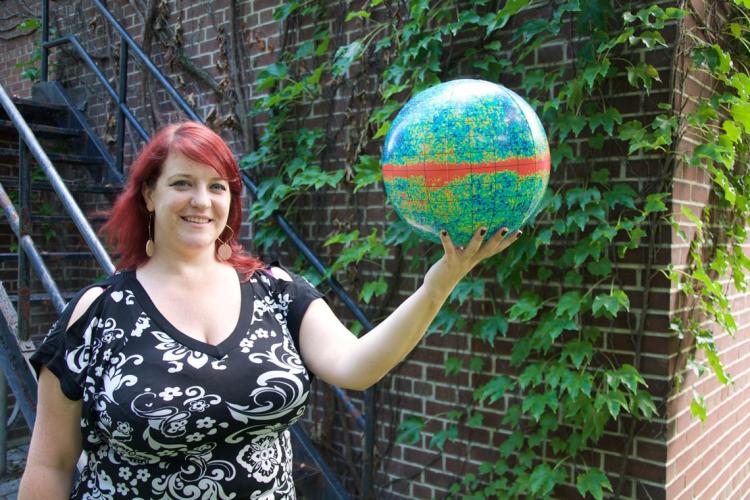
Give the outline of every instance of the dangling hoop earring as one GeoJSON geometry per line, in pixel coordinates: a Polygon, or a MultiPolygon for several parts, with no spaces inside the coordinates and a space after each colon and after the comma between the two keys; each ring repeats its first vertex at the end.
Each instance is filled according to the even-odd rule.
{"type": "Polygon", "coordinates": [[[149,258],[153,256],[155,250],[155,246],[154,241],[152,237],[151,231],[151,227],[153,220],[153,212],[149,211],[149,217],[147,225],[148,227],[148,239],[145,246],[145,250],[146,254],[149,258]]]}
{"type": "Polygon", "coordinates": [[[229,243],[234,237],[234,233],[232,228],[228,225],[225,226],[231,231],[231,234],[227,241],[223,241],[220,237],[216,237],[221,244],[218,249],[217,253],[219,258],[224,261],[228,260],[232,255],[232,250],[229,243]]]}

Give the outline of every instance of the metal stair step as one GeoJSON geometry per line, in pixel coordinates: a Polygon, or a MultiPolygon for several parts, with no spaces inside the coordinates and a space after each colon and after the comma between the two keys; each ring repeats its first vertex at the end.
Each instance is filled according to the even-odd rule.
{"type": "MultiPolygon", "coordinates": [[[[64,105],[37,102],[26,99],[15,98],[13,101],[19,111],[29,123],[45,124],[53,126],[66,125],[69,123],[70,115],[68,108],[64,105]]],[[[0,106],[0,118],[5,119],[9,118],[4,109],[0,106]]]]}
{"type": "MultiPolygon", "coordinates": [[[[53,126],[49,125],[32,123],[28,125],[37,136],[50,137],[81,137],[83,133],[83,130],[74,128],[53,126]]],[[[0,119],[0,132],[9,132],[16,133],[17,130],[12,121],[5,119],[0,119]]]]}
{"type": "MultiPolygon", "coordinates": [[[[117,194],[121,191],[122,186],[111,184],[94,183],[90,182],[65,180],[66,186],[71,193],[88,193],[111,194],[117,194]]],[[[0,181],[7,191],[12,191],[17,189],[18,181],[17,177],[0,176],[0,181]]],[[[46,181],[32,181],[31,186],[32,190],[39,190],[52,191],[53,189],[50,183],[46,181]]]]}
{"type": "MultiPolygon", "coordinates": [[[[48,153],[47,154],[51,161],[65,163],[91,165],[103,164],[103,160],[98,157],[87,156],[57,153],[48,153]]],[[[18,149],[14,148],[0,148],[0,158],[11,158],[16,159],[19,155],[18,149]]]]}

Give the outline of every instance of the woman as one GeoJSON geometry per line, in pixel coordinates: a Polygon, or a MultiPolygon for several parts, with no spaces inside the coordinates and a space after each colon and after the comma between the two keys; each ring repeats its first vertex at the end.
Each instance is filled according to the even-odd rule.
{"type": "Polygon", "coordinates": [[[241,224],[241,187],[238,168],[230,150],[218,136],[200,123],[187,122],[162,129],[130,167],[128,185],[114,206],[104,231],[120,253],[119,273],[78,293],[31,359],[39,375],[39,409],[18,498],[294,498],[289,426],[304,415],[311,374],[339,387],[363,390],[378,381],[416,345],[453,288],[478,262],[503,250],[519,236],[504,237],[504,230],[483,243],[484,229],[480,229],[465,249],[455,249],[445,231],[441,236],[446,254],[427,272],[423,285],[378,326],[360,339],[351,334],[309,283],[277,266],[266,267],[241,249],[235,231],[241,224]],[[72,484],[73,472],[82,450],[84,467],[79,482],[72,484]]]}

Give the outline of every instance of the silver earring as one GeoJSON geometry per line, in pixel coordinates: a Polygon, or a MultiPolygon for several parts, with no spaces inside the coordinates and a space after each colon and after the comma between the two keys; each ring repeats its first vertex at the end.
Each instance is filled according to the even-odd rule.
{"type": "Polygon", "coordinates": [[[147,223],[148,227],[148,239],[145,246],[145,252],[148,257],[152,257],[154,253],[155,247],[154,241],[152,237],[151,231],[151,227],[153,220],[153,212],[149,211],[149,218],[147,223]]]}
{"type": "Polygon", "coordinates": [[[225,226],[231,231],[231,234],[227,241],[223,241],[220,237],[216,237],[221,244],[217,250],[218,256],[221,260],[226,261],[232,256],[232,250],[229,244],[230,241],[234,238],[234,234],[233,230],[230,225],[225,226]]]}

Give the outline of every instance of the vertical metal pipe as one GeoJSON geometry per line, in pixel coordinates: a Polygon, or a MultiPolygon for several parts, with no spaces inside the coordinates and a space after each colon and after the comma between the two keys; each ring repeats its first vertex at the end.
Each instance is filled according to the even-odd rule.
{"type": "Polygon", "coordinates": [[[49,39],[49,0],[42,0],[41,13],[41,22],[42,26],[41,35],[41,59],[40,78],[42,82],[46,82],[48,79],[48,63],[49,49],[45,46],[49,39]]]}
{"type": "Polygon", "coordinates": [[[31,266],[27,256],[21,245],[21,239],[31,233],[31,176],[30,155],[24,141],[20,138],[19,143],[19,203],[20,207],[18,249],[18,288],[17,292],[18,300],[17,304],[18,314],[18,339],[29,340],[31,280],[31,266]]]}
{"type": "Polygon", "coordinates": [[[8,434],[7,423],[7,414],[8,398],[7,383],[4,374],[0,372],[0,476],[6,475],[7,469],[7,438],[8,434]]]}
{"type": "Polygon", "coordinates": [[[128,45],[126,41],[121,35],[120,40],[119,82],[118,95],[118,110],[116,126],[116,138],[117,142],[116,149],[116,165],[119,172],[124,173],[124,153],[125,131],[125,118],[122,105],[126,104],[127,94],[128,45]]]}

